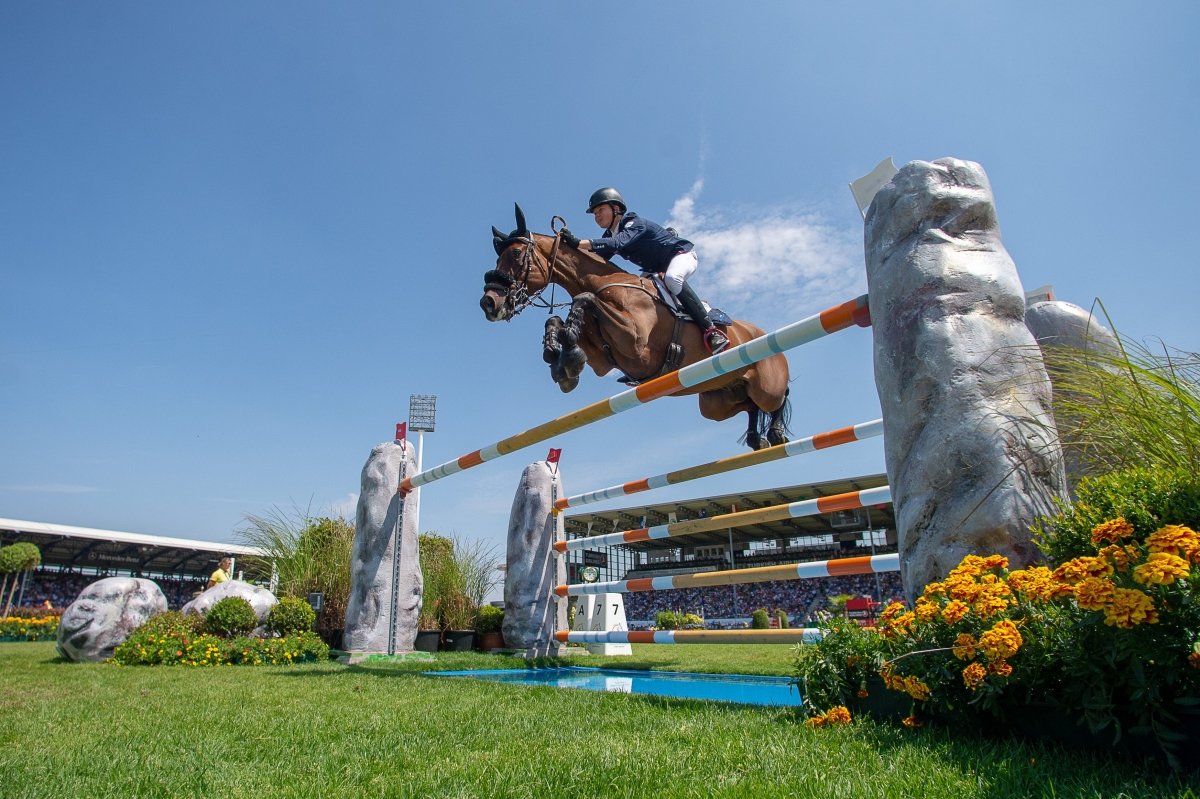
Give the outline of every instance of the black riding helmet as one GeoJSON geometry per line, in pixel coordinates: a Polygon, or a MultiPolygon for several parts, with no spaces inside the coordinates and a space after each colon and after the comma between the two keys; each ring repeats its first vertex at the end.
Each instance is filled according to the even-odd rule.
{"type": "Polygon", "coordinates": [[[604,187],[593,192],[590,198],[587,213],[591,214],[597,206],[608,203],[616,205],[618,209],[619,213],[623,214],[628,210],[625,202],[618,190],[612,187],[604,187]]]}

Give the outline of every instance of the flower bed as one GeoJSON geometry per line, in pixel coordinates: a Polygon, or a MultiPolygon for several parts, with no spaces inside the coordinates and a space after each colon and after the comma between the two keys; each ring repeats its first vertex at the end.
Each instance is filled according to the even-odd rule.
{"type": "Polygon", "coordinates": [[[9,641],[36,641],[55,640],[60,616],[54,615],[48,615],[38,618],[12,616],[0,618],[0,642],[9,641]]]}
{"type": "Polygon", "coordinates": [[[202,620],[195,616],[184,616],[176,612],[168,612],[152,618],[132,633],[129,638],[115,649],[112,661],[122,665],[173,665],[196,666],[245,665],[283,665],[300,662],[326,660],[330,649],[314,632],[293,633],[274,638],[243,636],[224,638],[205,631],[202,620]]]}
{"type": "Polygon", "coordinates": [[[1200,728],[1200,534],[1165,513],[1183,514],[1191,525],[1200,488],[1194,479],[1123,476],[1082,486],[1076,507],[1043,525],[1039,545],[1062,556],[1060,563],[1010,571],[1006,557],[968,555],[944,580],[927,585],[910,608],[897,602],[884,610],[877,631],[840,621],[827,626],[821,643],[800,651],[798,664],[809,715],[820,718],[829,707],[852,706],[869,695],[868,678],[878,674],[889,691],[906,696],[913,706],[909,727],[925,720],[984,728],[1026,729],[1031,707],[1070,721],[1080,737],[1094,744],[1124,745],[1131,738],[1149,740],[1176,766],[1182,760],[1200,763],[1188,742],[1200,728]],[[1116,513],[1133,495],[1138,501],[1132,521],[1116,513]],[[1113,491],[1113,484],[1129,489],[1135,483],[1145,490],[1113,491]]]}

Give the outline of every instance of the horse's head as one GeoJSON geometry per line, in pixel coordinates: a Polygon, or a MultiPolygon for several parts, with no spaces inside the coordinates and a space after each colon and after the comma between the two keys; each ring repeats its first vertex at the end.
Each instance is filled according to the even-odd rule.
{"type": "Polygon", "coordinates": [[[509,319],[520,313],[547,284],[545,270],[537,252],[532,235],[527,228],[523,212],[517,204],[515,210],[517,229],[506,235],[493,226],[493,245],[498,257],[495,268],[485,273],[484,292],[479,304],[489,322],[509,319]]]}

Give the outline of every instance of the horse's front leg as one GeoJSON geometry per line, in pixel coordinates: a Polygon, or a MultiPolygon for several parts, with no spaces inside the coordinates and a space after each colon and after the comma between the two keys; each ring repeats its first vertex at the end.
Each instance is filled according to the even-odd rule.
{"type": "Polygon", "coordinates": [[[560,349],[556,365],[552,367],[552,373],[563,392],[569,392],[575,388],[586,362],[586,354],[579,344],[587,312],[591,309],[595,296],[589,293],[584,293],[574,298],[570,311],[557,332],[557,339],[560,349]]]}

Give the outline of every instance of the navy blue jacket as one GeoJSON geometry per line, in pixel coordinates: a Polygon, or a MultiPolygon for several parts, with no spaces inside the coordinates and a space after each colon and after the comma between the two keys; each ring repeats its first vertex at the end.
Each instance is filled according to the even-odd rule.
{"type": "Polygon", "coordinates": [[[610,261],[614,255],[620,255],[640,268],[644,272],[664,273],[670,262],[676,255],[693,250],[693,243],[649,220],[640,217],[631,211],[623,215],[615,235],[607,229],[601,238],[591,240],[592,251],[610,261]]]}

